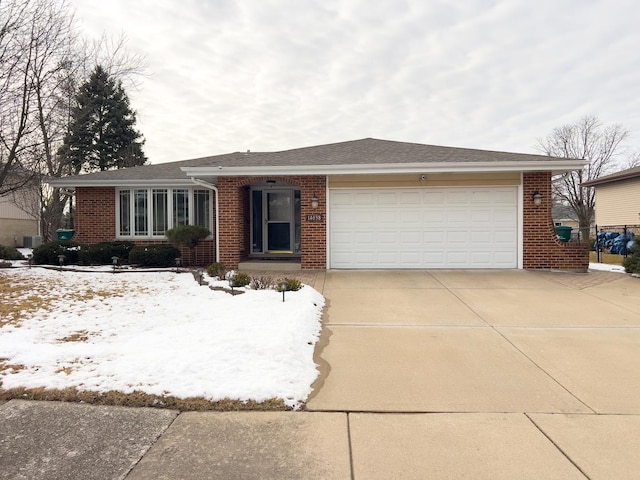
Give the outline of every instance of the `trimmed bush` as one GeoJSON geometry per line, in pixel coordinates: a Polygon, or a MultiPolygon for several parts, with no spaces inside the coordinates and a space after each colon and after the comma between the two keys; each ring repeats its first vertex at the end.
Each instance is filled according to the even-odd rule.
{"type": "Polygon", "coordinates": [[[115,256],[119,257],[121,261],[123,260],[127,260],[130,252],[135,245],[131,242],[121,241],[116,241],[114,242],[104,242],[83,247],[80,251],[79,258],[80,262],[87,265],[109,265],[113,264],[112,257],[115,256]]]}
{"type": "Polygon", "coordinates": [[[631,273],[640,274],[640,242],[636,241],[629,251],[629,255],[623,261],[623,265],[627,273],[631,273]]]}
{"type": "Polygon", "coordinates": [[[241,272],[236,274],[233,278],[233,286],[236,287],[244,287],[250,284],[251,280],[251,278],[248,274],[241,272]]]}
{"type": "Polygon", "coordinates": [[[219,281],[225,279],[226,272],[226,268],[224,264],[220,262],[215,262],[208,266],[206,270],[208,275],[212,277],[218,277],[219,281]]]}
{"type": "Polygon", "coordinates": [[[183,225],[166,231],[165,236],[177,247],[185,247],[190,249],[190,259],[191,265],[195,265],[196,261],[195,249],[202,240],[208,237],[212,233],[206,228],[199,225],[183,225]]]}
{"type": "Polygon", "coordinates": [[[153,244],[155,245],[139,246],[134,246],[129,253],[129,263],[147,267],[170,267],[175,266],[175,259],[181,256],[180,251],[172,245],[166,244],[153,244]]]}
{"type": "Polygon", "coordinates": [[[33,261],[35,264],[52,265],[59,265],[59,255],[65,255],[64,265],[78,264],[80,246],[79,244],[71,241],[53,241],[41,245],[33,250],[33,261]]]}
{"type": "Polygon", "coordinates": [[[286,282],[286,291],[297,291],[302,288],[302,284],[300,280],[293,278],[285,278],[278,281],[276,285],[276,290],[281,293],[282,289],[281,284],[286,282]]]}
{"type": "Polygon", "coordinates": [[[0,259],[11,260],[23,260],[24,257],[16,248],[7,246],[0,245],[0,259]]]}

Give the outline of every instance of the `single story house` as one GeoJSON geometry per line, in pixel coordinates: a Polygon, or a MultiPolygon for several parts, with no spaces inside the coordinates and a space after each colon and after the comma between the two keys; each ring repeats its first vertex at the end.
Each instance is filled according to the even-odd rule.
{"type": "Polygon", "coordinates": [[[598,178],[581,184],[582,187],[595,187],[595,221],[599,229],[609,227],[635,226],[640,225],[640,166],[639,166],[598,178]]]}
{"type": "Polygon", "coordinates": [[[582,168],[584,161],[543,156],[415,144],[367,138],[353,141],[274,152],[240,152],[169,163],[142,166],[50,180],[51,185],[75,189],[75,240],[84,243],[127,239],[140,244],[166,241],[164,231],[180,224],[201,224],[213,231],[212,237],[197,248],[197,262],[204,265],[217,260],[235,269],[248,260],[274,260],[295,262],[301,269],[386,269],[467,268],[588,269],[588,252],[585,244],[564,244],[557,241],[551,213],[551,175],[582,168]]]}

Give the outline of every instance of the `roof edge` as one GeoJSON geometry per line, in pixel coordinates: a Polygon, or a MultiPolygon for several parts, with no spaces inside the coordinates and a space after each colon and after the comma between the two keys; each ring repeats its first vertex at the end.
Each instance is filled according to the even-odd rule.
{"type": "Polygon", "coordinates": [[[182,167],[181,170],[188,176],[227,176],[299,175],[335,175],[368,174],[428,173],[459,173],[492,172],[541,171],[551,171],[559,173],[580,169],[587,163],[582,160],[551,160],[545,161],[477,162],[468,162],[452,163],[448,162],[428,163],[382,164],[314,165],[293,167],[289,166],[254,166],[232,167],[215,166],[201,167],[182,167]]]}

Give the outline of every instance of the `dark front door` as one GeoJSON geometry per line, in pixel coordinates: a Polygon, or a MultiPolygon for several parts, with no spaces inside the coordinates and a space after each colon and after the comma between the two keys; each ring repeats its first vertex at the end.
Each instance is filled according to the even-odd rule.
{"type": "Polygon", "coordinates": [[[256,254],[290,254],[299,253],[300,233],[300,195],[299,190],[278,188],[253,188],[251,194],[251,242],[252,246],[251,253],[256,254]]]}

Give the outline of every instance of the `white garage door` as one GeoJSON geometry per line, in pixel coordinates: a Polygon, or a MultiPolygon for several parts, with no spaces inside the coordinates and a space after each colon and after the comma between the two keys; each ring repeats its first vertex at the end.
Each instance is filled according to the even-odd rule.
{"type": "Polygon", "coordinates": [[[446,187],[448,188],[338,189],[330,190],[330,268],[374,269],[379,268],[517,268],[517,187],[446,187]]]}

